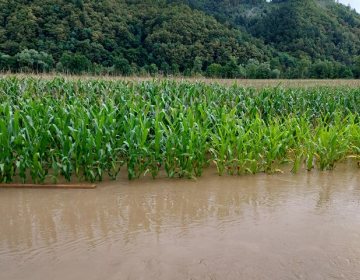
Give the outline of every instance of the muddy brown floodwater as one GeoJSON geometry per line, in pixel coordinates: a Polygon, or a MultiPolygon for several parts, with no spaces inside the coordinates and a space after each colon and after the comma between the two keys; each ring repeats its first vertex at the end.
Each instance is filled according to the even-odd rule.
{"type": "Polygon", "coordinates": [[[325,279],[360,279],[360,170],[350,164],[344,164],[334,171],[289,173],[275,175],[217,176],[214,169],[208,169],[198,181],[161,178],[154,180],[147,178],[129,182],[124,175],[118,182],[101,182],[96,190],[32,189],[0,189],[0,280],[37,279],[65,280],[178,279],[325,279]]]}

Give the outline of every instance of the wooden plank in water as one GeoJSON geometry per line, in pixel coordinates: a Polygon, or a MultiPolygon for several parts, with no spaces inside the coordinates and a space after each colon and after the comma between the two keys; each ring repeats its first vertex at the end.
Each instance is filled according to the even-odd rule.
{"type": "Polygon", "coordinates": [[[79,189],[92,189],[96,188],[96,185],[94,184],[18,184],[13,183],[9,184],[0,184],[0,188],[60,188],[79,189]]]}

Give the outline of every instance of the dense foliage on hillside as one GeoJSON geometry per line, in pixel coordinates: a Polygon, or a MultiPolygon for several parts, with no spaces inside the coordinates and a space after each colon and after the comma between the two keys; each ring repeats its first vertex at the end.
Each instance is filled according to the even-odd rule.
{"type": "Polygon", "coordinates": [[[272,55],[271,51],[258,41],[245,36],[240,31],[232,30],[201,12],[192,10],[186,5],[168,5],[165,1],[123,0],[104,0],[100,1],[90,0],[35,0],[31,1],[11,0],[0,1],[0,50],[3,54],[0,59],[2,69],[16,69],[25,67],[41,71],[53,68],[57,62],[57,68],[72,72],[93,71],[112,66],[121,73],[127,74],[134,70],[155,72],[159,69],[166,73],[171,72],[201,71],[214,62],[223,65],[235,60],[235,64],[246,63],[251,57],[266,62],[272,55]]]}
{"type": "Polygon", "coordinates": [[[194,9],[202,10],[207,14],[215,17],[218,21],[240,30],[262,40],[267,46],[271,46],[279,53],[272,62],[284,75],[284,71],[296,77],[306,76],[331,77],[334,70],[343,73],[343,77],[354,75],[359,78],[359,70],[356,64],[360,51],[360,15],[347,6],[337,3],[333,0],[274,0],[270,2],[263,0],[168,0],[168,2],[183,3],[187,4],[194,9]],[[321,68],[322,74],[309,65],[316,64],[316,68],[321,68]]]}
{"type": "Polygon", "coordinates": [[[305,58],[311,60],[322,60],[337,61],[349,65],[360,52],[360,15],[350,8],[331,0],[274,0],[270,2],[263,0],[187,0],[182,1],[175,0],[176,3],[183,2],[196,9],[202,10],[218,19],[221,22],[228,22],[232,25],[245,31],[271,45],[280,52],[285,52],[298,59],[305,58]]]}
{"type": "Polygon", "coordinates": [[[360,16],[346,7],[338,4],[331,0],[295,0],[266,2],[262,0],[154,0],[1,0],[0,5],[0,71],[58,71],[74,73],[115,74],[178,74],[190,75],[203,74],[210,77],[276,78],[280,77],[295,78],[309,77],[318,78],[342,78],[359,77],[360,61],[357,57],[360,53],[360,16]]]}

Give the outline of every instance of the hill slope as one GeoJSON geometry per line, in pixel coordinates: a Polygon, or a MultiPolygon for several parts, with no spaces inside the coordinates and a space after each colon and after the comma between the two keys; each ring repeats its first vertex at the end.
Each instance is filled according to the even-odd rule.
{"type": "Polygon", "coordinates": [[[303,58],[327,60],[342,62],[347,64],[351,63],[354,57],[360,53],[360,15],[355,12],[350,11],[344,6],[340,4],[336,4],[332,1],[323,1],[304,0],[300,1],[289,1],[277,4],[267,12],[260,15],[255,19],[251,19],[247,29],[253,36],[263,39],[265,43],[276,47],[279,51],[286,52],[298,58],[303,58]]]}
{"type": "Polygon", "coordinates": [[[259,39],[263,40],[266,45],[270,45],[278,51],[299,59],[306,59],[312,62],[318,60],[342,63],[350,67],[360,53],[360,15],[347,7],[332,0],[275,0],[268,2],[260,0],[175,0],[168,2],[185,3],[195,9],[201,10],[208,14],[213,16],[221,22],[227,22],[231,25],[259,39]]]}
{"type": "Polygon", "coordinates": [[[0,5],[0,70],[25,71],[49,71],[55,69],[75,73],[89,72],[96,73],[119,73],[124,75],[161,72],[165,74],[175,74],[181,72],[186,75],[201,74],[214,77],[283,78],[331,78],[360,77],[360,15],[333,0],[275,0],[268,2],[261,0],[63,0],[1,0],[0,5]]]}
{"type": "MultiPolygon", "coordinates": [[[[191,10],[188,6],[167,4],[165,1],[135,0],[3,0],[0,3],[0,50],[3,54],[2,67],[16,69],[24,65],[30,67],[35,67],[19,54],[26,49],[31,49],[53,55],[54,63],[60,61],[63,65],[69,65],[70,71],[78,64],[85,64],[80,70],[86,70],[92,62],[98,67],[110,67],[114,65],[125,71],[127,61],[134,67],[145,67],[147,71],[155,71],[159,67],[166,72],[170,69],[184,71],[194,69],[196,60],[201,69],[212,63],[226,64],[236,57],[236,63],[244,63],[250,58],[255,58],[266,62],[272,55],[271,49],[263,45],[260,41],[245,35],[239,30],[233,30],[218,22],[213,18],[197,10],[191,10]],[[71,61],[76,54],[78,61],[71,61]],[[13,61],[7,56],[13,56],[13,61]]],[[[27,56],[34,56],[37,54],[26,52],[27,56]]]]}

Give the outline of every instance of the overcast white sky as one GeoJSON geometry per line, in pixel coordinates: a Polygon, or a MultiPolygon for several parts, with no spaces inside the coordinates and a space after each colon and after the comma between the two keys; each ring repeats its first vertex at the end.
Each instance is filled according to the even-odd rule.
{"type": "Polygon", "coordinates": [[[342,0],[338,1],[344,4],[345,5],[351,4],[350,5],[351,7],[356,9],[357,12],[360,13],[360,0],[342,0]]]}

